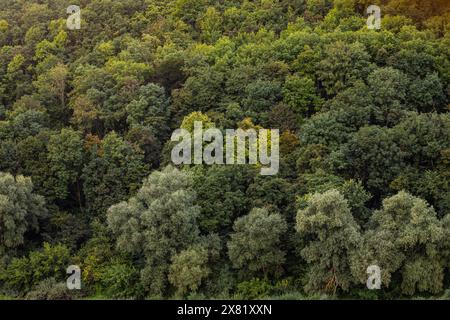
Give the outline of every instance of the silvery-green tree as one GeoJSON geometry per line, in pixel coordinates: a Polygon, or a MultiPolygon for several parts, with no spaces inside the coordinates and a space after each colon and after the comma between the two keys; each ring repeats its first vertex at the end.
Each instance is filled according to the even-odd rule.
{"type": "Polygon", "coordinates": [[[258,274],[260,271],[265,275],[271,272],[277,272],[285,260],[285,253],[281,246],[281,238],[288,228],[286,222],[280,214],[276,213],[270,213],[266,208],[255,208],[247,215],[239,218],[234,222],[233,231],[228,242],[228,253],[233,266],[247,272],[258,274]]]}
{"type": "Polygon", "coordinates": [[[199,232],[196,219],[199,214],[199,209],[194,203],[196,196],[192,186],[193,182],[190,174],[181,171],[168,165],[164,170],[154,172],[147,178],[135,196],[124,202],[114,205],[108,210],[107,219],[108,225],[116,237],[118,250],[131,253],[144,260],[144,265],[141,271],[141,280],[150,296],[163,296],[167,291],[169,266],[173,257],[188,248],[199,240],[199,232]]]}
{"type": "Polygon", "coordinates": [[[15,177],[8,173],[0,172],[0,262],[9,255],[26,242],[25,236],[26,232],[33,230],[37,231],[39,227],[38,222],[38,218],[44,216],[46,213],[45,201],[43,197],[33,193],[33,185],[31,179],[20,175],[15,177]]]}
{"type": "Polygon", "coordinates": [[[169,282],[177,288],[177,294],[182,295],[189,291],[196,292],[199,288],[203,280],[208,277],[211,271],[208,265],[208,250],[204,246],[198,245],[182,251],[173,257],[168,276],[169,282]]]}
{"type": "Polygon", "coordinates": [[[296,227],[297,231],[304,240],[305,246],[300,252],[302,257],[308,262],[310,266],[305,289],[310,292],[335,292],[339,288],[345,291],[349,289],[353,281],[350,269],[349,258],[353,251],[357,249],[361,239],[359,227],[352,215],[347,200],[336,190],[330,190],[322,194],[318,193],[310,196],[307,200],[306,208],[298,211],[296,227]]]}
{"type": "Polygon", "coordinates": [[[444,231],[443,254],[445,260],[443,261],[446,261],[446,265],[450,265],[450,214],[447,214],[442,220],[444,231]]]}
{"type": "Polygon", "coordinates": [[[379,266],[381,270],[381,285],[388,288],[393,280],[394,275],[401,275],[401,293],[412,296],[415,292],[426,292],[437,293],[442,290],[445,264],[442,248],[445,244],[445,230],[434,209],[423,200],[402,191],[397,194],[384,200],[382,209],[374,212],[370,224],[374,227],[367,231],[364,237],[363,244],[351,259],[352,273],[361,283],[365,283],[367,279],[366,271],[368,266],[373,265],[379,266]]]}

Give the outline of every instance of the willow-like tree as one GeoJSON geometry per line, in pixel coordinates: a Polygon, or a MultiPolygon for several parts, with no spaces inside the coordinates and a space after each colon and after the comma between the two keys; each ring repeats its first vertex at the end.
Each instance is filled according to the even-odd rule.
{"type": "Polygon", "coordinates": [[[257,274],[261,272],[266,275],[270,273],[278,272],[285,261],[285,253],[281,246],[281,238],[287,229],[287,224],[280,214],[276,213],[271,213],[266,209],[255,208],[247,215],[236,220],[233,227],[234,232],[231,234],[231,238],[228,243],[228,253],[233,266],[247,272],[257,274]]]}
{"type": "Polygon", "coordinates": [[[212,272],[208,266],[208,250],[202,246],[194,246],[182,251],[173,257],[168,276],[169,282],[177,288],[177,294],[182,295],[189,291],[196,292],[199,288],[203,280],[212,272]]]}
{"type": "Polygon", "coordinates": [[[348,204],[343,195],[336,190],[331,190],[321,194],[318,193],[311,196],[307,202],[307,207],[297,212],[297,222],[296,229],[304,239],[306,245],[301,251],[301,256],[310,264],[310,268],[305,289],[310,292],[336,292],[337,289],[348,290],[353,282],[353,279],[350,271],[349,258],[353,251],[358,248],[361,238],[359,227],[352,215],[348,204]]]}
{"type": "Polygon", "coordinates": [[[38,231],[39,227],[38,222],[38,217],[43,217],[46,213],[45,202],[44,198],[33,193],[33,185],[31,179],[26,177],[20,176],[15,177],[8,173],[0,172],[0,262],[9,255],[13,254],[15,249],[26,243],[25,233],[32,230],[38,231]]]}
{"type": "Polygon", "coordinates": [[[375,228],[368,231],[364,237],[364,243],[352,258],[352,271],[356,278],[365,283],[367,279],[366,270],[369,265],[376,265],[380,267],[382,279],[382,287],[388,288],[393,281],[394,275],[401,275],[400,289],[403,294],[412,295],[417,291],[424,292],[437,293],[441,291],[443,287],[445,261],[442,248],[445,244],[445,235],[442,221],[438,219],[435,210],[423,200],[402,191],[396,195],[384,200],[382,209],[374,212],[371,223],[375,228]]]}
{"type": "MultiPolygon", "coordinates": [[[[116,237],[118,250],[132,253],[144,260],[144,266],[141,272],[141,280],[150,296],[161,296],[165,294],[167,289],[169,268],[172,258],[199,240],[199,232],[196,220],[200,210],[194,203],[196,197],[192,185],[192,177],[188,174],[170,166],[161,171],[153,172],[144,182],[142,187],[135,196],[126,201],[113,206],[109,209],[107,219],[108,225],[116,237]]],[[[183,254],[174,260],[185,259],[183,254]]],[[[177,280],[173,281],[178,284],[177,280]]]]}

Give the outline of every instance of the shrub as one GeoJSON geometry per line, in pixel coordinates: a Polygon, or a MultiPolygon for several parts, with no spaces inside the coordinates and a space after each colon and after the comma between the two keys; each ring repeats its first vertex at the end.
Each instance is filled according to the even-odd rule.
{"type": "Polygon", "coordinates": [[[140,280],[140,273],[134,266],[129,263],[119,261],[107,266],[102,269],[101,280],[102,287],[103,287],[108,295],[114,298],[120,298],[124,299],[129,298],[139,298],[143,296],[143,289],[140,280]]]}
{"type": "Polygon", "coordinates": [[[240,282],[237,286],[237,294],[241,299],[250,300],[260,299],[266,297],[270,294],[272,289],[272,285],[266,280],[256,278],[249,281],[240,282]]]}
{"type": "Polygon", "coordinates": [[[47,278],[34,287],[34,289],[26,294],[25,298],[28,300],[72,300],[73,296],[72,292],[69,290],[64,282],[58,282],[53,278],[47,278]]]}
{"type": "Polygon", "coordinates": [[[58,281],[63,280],[66,275],[66,270],[69,265],[69,249],[63,245],[56,245],[52,246],[45,242],[42,250],[29,252],[29,255],[21,258],[14,258],[4,271],[0,276],[0,280],[4,283],[7,289],[19,295],[23,295],[46,278],[54,278],[58,281]]]}

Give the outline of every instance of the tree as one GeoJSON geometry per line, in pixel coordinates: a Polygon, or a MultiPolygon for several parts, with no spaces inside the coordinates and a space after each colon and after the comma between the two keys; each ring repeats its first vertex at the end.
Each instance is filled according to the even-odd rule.
{"type": "Polygon", "coordinates": [[[33,185],[31,179],[19,175],[15,177],[8,173],[0,172],[0,258],[5,258],[14,253],[15,249],[25,244],[27,240],[25,234],[30,231],[39,231],[38,219],[46,215],[45,201],[43,197],[33,193],[33,185]]]}
{"type": "Polygon", "coordinates": [[[404,159],[406,154],[400,146],[396,143],[395,138],[388,129],[384,127],[372,126],[361,128],[357,133],[353,135],[349,142],[341,147],[341,152],[344,158],[345,173],[350,177],[362,181],[367,190],[375,196],[379,196],[387,193],[387,188],[391,182],[395,179],[405,166],[404,159]]]}
{"type": "Polygon", "coordinates": [[[294,213],[293,209],[293,205],[295,202],[295,196],[294,189],[290,183],[285,179],[269,176],[256,176],[253,182],[249,186],[247,190],[247,195],[250,201],[250,206],[254,208],[269,208],[281,213],[282,216],[286,219],[293,220],[294,213]]]}
{"type": "Polygon", "coordinates": [[[294,75],[287,77],[283,90],[284,102],[292,108],[297,114],[302,116],[307,117],[311,115],[321,109],[322,100],[316,93],[315,84],[313,80],[307,77],[301,77],[294,75]]]}
{"type": "Polygon", "coordinates": [[[80,180],[82,165],[84,158],[84,150],[83,141],[79,133],[70,129],[62,129],[60,133],[52,135],[47,146],[48,152],[47,157],[49,169],[46,184],[49,190],[52,190],[51,194],[46,194],[52,199],[56,199],[63,200],[67,198],[71,188],[75,190],[75,198],[81,208],[81,187],[80,180]]]}
{"type": "Polygon", "coordinates": [[[234,223],[230,239],[227,244],[229,257],[233,264],[233,266],[251,274],[257,274],[261,272],[265,275],[278,273],[285,260],[285,252],[280,246],[281,242],[281,238],[287,229],[287,225],[282,216],[277,213],[271,213],[266,209],[255,208],[251,210],[249,214],[243,217],[238,218],[234,223]]]}
{"type": "Polygon", "coordinates": [[[443,250],[442,254],[446,260],[445,259],[447,265],[449,265],[450,261],[450,214],[447,214],[447,215],[443,217],[442,221],[444,233],[444,242],[442,246],[443,250]]]}
{"type": "Polygon", "coordinates": [[[169,114],[169,101],[165,94],[165,89],[155,84],[148,84],[140,88],[138,99],[131,102],[127,107],[127,111],[128,115],[127,120],[128,124],[132,127],[143,127],[141,126],[149,127],[153,134],[163,140],[167,138],[168,130],[167,122],[169,114]]]}
{"type": "Polygon", "coordinates": [[[396,179],[391,183],[392,187],[399,191],[403,189],[429,202],[436,209],[441,217],[447,212],[450,205],[449,198],[450,190],[450,186],[446,177],[449,173],[446,153],[450,146],[450,117],[446,114],[438,114],[434,113],[426,114],[421,114],[413,113],[393,128],[393,134],[398,145],[405,152],[405,161],[407,165],[407,169],[400,173],[396,179]]]}
{"type": "Polygon", "coordinates": [[[208,43],[213,43],[218,40],[221,35],[222,19],[220,15],[213,6],[208,8],[203,16],[199,21],[199,25],[203,35],[203,39],[208,43]]]}
{"type": "Polygon", "coordinates": [[[169,282],[177,288],[177,293],[182,296],[184,294],[189,291],[196,293],[203,280],[208,276],[211,271],[207,265],[208,261],[208,252],[205,247],[197,246],[182,251],[173,257],[168,276],[169,282]]]}
{"type": "Polygon", "coordinates": [[[346,142],[351,137],[352,129],[345,125],[345,123],[340,122],[335,112],[329,111],[330,112],[319,113],[310,118],[301,126],[299,136],[300,134],[300,140],[307,144],[320,144],[335,149],[346,142]]]}
{"type": "Polygon", "coordinates": [[[167,293],[168,277],[169,268],[172,258],[198,241],[199,232],[196,220],[199,214],[199,208],[194,204],[195,198],[195,193],[192,187],[192,178],[189,174],[169,166],[162,171],[153,172],[144,182],[135,197],[110,207],[107,216],[107,224],[116,237],[117,249],[125,252],[129,252],[139,256],[146,261],[141,273],[141,280],[147,292],[153,296],[161,296],[167,293]]]}
{"type": "Polygon", "coordinates": [[[382,209],[374,212],[371,221],[372,228],[364,236],[364,244],[355,254],[352,258],[352,274],[363,284],[367,279],[366,268],[371,265],[379,265],[381,272],[383,288],[389,288],[398,273],[401,277],[400,289],[403,294],[412,295],[416,292],[424,292],[437,293],[442,290],[443,284],[445,261],[441,252],[445,234],[442,221],[438,220],[434,209],[421,199],[412,196],[402,190],[398,194],[384,200],[382,209]]]}
{"type": "Polygon", "coordinates": [[[306,3],[306,11],[304,14],[308,20],[312,22],[316,22],[319,20],[323,19],[332,6],[332,1],[330,0],[307,0],[306,3]]]}
{"type": "Polygon", "coordinates": [[[414,109],[406,103],[407,97],[407,93],[409,81],[405,74],[398,70],[389,67],[374,70],[368,77],[369,90],[370,90],[374,105],[372,116],[376,124],[388,126],[394,126],[404,116],[404,111],[414,109]]]}
{"type": "Polygon", "coordinates": [[[196,1],[198,0],[176,0],[174,4],[174,15],[180,18],[187,23],[194,24],[198,17],[201,12],[207,7],[208,1],[204,0],[196,1]]]}
{"type": "Polygon", "coordinates": [[[366,203],[372,198],[371,194],[366,191],[360,181],[349,180],[344,182],[345,183],[338,189],[348,202],[350,208],[353,216],[357,222],[363,225],[368,222],[371,215],[371,211],[366,207],[366,203]]]}
{"type": "Polygon", "coordinates": [[[20,53],[15,55],[8,64],[6,69],[6,73],[4,81],[6,82],[7,89],[11,97],[10,98],[13,102],[17,99],[19,99],[22,95],[26,94],[29,89],[29,76],[26,71],[27,64],[26,63],[26,58],[20,53]]]}
{"type": "Polygon", "coordinates": [[[412,81],[410,87],[408,91],[410,93],[409,97],[408,102],[415,106],[416,109],[421,112],[443,112],[446,106],[444,94],[443,89],[442,82],[437,73],[427,74],[423,80],[419,78],[412,81]]]}
{"type": "Polygon", "coordinates": [[[271,111],[268,116],[268,120],[270,128],[278,128],[280,132],[293,131],[297,131],[299,123],[298,115],[288,106],[282,103],[275,106],[271,111]]]}
{"type": "Polygon", "coordinates": [[[14,258],[6,268],[4,273],[0,275],[0,281],[3,281],[8,289],[23,294],[27,292],[42,281],[49,278],[54,278],[57,280],[63,280],[66,274],[66,270],[69,265],[70,253],[67,247],[59,244],[53,246],[45,242],[41,250],[32,251],[26,256],[19,258],[14,258]]]}
{"type": "Polygon", "coordinates": [[[136,191],[147,171],[146,164],[143,163],[143,156],[140,150],[135,149],[114,132],[107,135],[100,143],[93,146],[90,151],[88,163],[84,166],[82,177],[84,194],[89,212],[98,217],[104,217],[108,208],[115,203],[124,200],[129,194],[136,191]]]}
{"type": "Polygon", "coordinates": [[[100,272],[101,282],[102,285],[110,296],[120,299],[135,299],[142,298],[142,288],[139,271],[129,260],[121,259],[119,257],[115,256],[110,264],[102,268],[100,272]]]}
{"type": "MultiPolygon", "coordinates": [[[[433,73],[436,68],[436,60],[434,56],[428,52],[431,50],[429,44],[419,40],[408,45],[403,45],[392,55],[387,60],[388,65],[405,73],[413,77],[424,77],[428,74],[433,73]]],[[[417,37],[417,29],[414,27],[406,28],[402,28],[403,33],[409,33],[409,36],[417,37]]]]}
{"type": "Polygon", "coordinates": [[[386,7],[386,11],[390,13],[395,13],[404,15],[404,16],[412,18],[417,21],[422,21],[431,16],[435,16],[440,12],[444,12],[449,10],[449,5],[447,1],[443,0],[435,0],[437,1],[425,0],[420,1],[418,0],[414,0],[406,2],[399,0],[391,0],[386,7]]]}
{"type": "Polygon", "coordinates": [[[318,79],[324,87],[328,96],[333,96],[344,89],[347,88],[357,80],[365,79],[373,67],[370,65],[370,58],[363,45],[357,42],[350,44],[339,41],[326,46],[324,51],[325,55],[318,65],[318,69],[316,72],[318,79]]]}
{"type": "Polygon", "coordinates": [[[354,133],[364,126],[371,124],[375,124],[372,114],[375,108],[372,96],[370,91],[366,84],[362,81],[357,81],[353,86],[338,93],[332,100],[328,100],[325,109],[329,110],[336,115],[336,119],[346,127],[351,128],[354,133]]]}
{"type": "Polygon", "coordinates": [[[47,113],[33,97],[24,96],[14,104],[14,109],[10,112],[7,113],[7,119],[1,123],[4,126],[3,139],[9,138],[24,139],[30,136],[34,136],[49,125],[49,118],[47,113]]]}
{"type": "Polygon", "coordinates": [[[175,121],[192,112],[196,111],[206,112],[216,107],[220,102],[223,96],[224,74],[215,68],[208,66],[197,67],[195,70],[195,74],[187,78],[181,89],[174,90],[173,95],[173,103],[171,106],[172,115],[175,116],[175,121]]]}
{"type": "Polygon", "coordinates": [[[242,166],[219,166],[204,168],[197,168],[193,170],[194,185],[197,195],[197,204],[200,206],[201,214],[198,219],[199,225],[203,233],[216,232],[224,236],[230,231],[234,220],[249,211],[249,201],[246,195],[246,191],[253,177],[253,171],[242,166]]]}
{"type": "Polygon", "coordinates": [[[158,168],[160,164],[161,158],[162,147],[161,142],[162,140],[158,139],[152,132],[156,131],[148,127],[142,127],[138,126],[130,129],[126,136],[126,141],[130,142],[137,149],[142,150],[144,158],[143,159],[144,163],[149,164],[151,168],[158,168]]]}
{"type": "Polygon", "coordinates": [[[140,63],[132,61],[125,61],[115,57],[109,59],[104,67],[99,67],[91,65],[81,65],[76,69],[73,84],[74,88],[71,94],[72,98],[70,102],[70,106],[74,111],[71,121],[76,124],[85,131],[105,136],[107,132],[114,130],[121,132],[126,126],[127,115],[126,106],[134,100],[138,100],[138,95],[142,85],[149,77],[149,66],[144,63],[140,63]]]}
{"type": "Polygon", "coordinates": [[[8,30],[10,26],[6,20],[2,19],[1,21],[0,19],[0,30],[2,35],[0,37],[0,47],[6,45],[6,41],[8,36],[8,30]]]}
{"type": "MultiPolygon", "coordinates": [[[[0,0],[0,173],[0,181],[9,174],[13,180],[0,193],[0,278],[7,273],[9,281],[0,280],[0,294],[41,299],[69,297],[63,288],[65,271],[56,257],[74,254],[74,264],[81,266],[84,291],[87,295],[100,294],[106,298],[211,298],[284,296],[310,298],[309,293],[336,292],[335,298],[402,298],[411,294],[434,298],[441,285],[446,290],[450,283],[450,85],[450,0],[82,0],[81,30],[67,30],[66,0],[0,0]],[[203,121],[203,128],[269,130],[269,139],[278,128],[280,161],[276,161],[277,176],[260,176],[261,163],[247,166],[214,164],[186,165],[164,170],[178,144],[170,139],[173,130],[181,128],[193,133],[195,121],[203,121]],[[383,290],[366,290],[367,268],[377,257],[390,278],[389,287],[382,283],[383,290]],[[382,7],[382,30],[368,30],[366,10],[371,3],[382,7]],[[30,256],[39,251],[45,241],[51,244],[49,259],[36,259],[37,276],[30,266],[30,256]],[[29,192],[17,187],[20,176],[29,177],[33,183],[29,192]],[[302,212],[302,232],[296,232],[298,211],[302,212]],[[392,196],[402,191],[412,196],[393,201],[392,196]],[[53,249],[57,245],[67,246],[69,253],[53,249]],[[53,273],[48,270],[53,260],[58,269],[53,273]],[[248,213],[262,210],[257,219],[248,213]],[[394,208],[383,207],[383,199],[394,208]],[[407,218],[397,221],[405,210],[407,218]],[[416,198],[427,202],[425,209],[416,198]],[[392,215],[394,223],[384,223],[392,215]]],[[[243,158],[248,161],[250,150],[263,151],[261,142],[252,138],[243,158]]],[[[217,153],[213,143],[203,142],[205,152],[217,153]]]]}
{"type": "Polygon", "coordinates": [[[307,278],[306,290],[312,292],[336,292],[337,289],[348,290],[354,281],[351,274],[349,259],[351,255],[358,247],[361,240],[361,236],[359,228],[352,215],[347,202],[343,196],[336,190],[331,190],[321,194],[317,193],[309,197],[307,203],[307,207],[298,211],[297,216],[296,230],[305,240],[305,246],[301,251],[301,256],[310,264],[310,268],[307,278]]]}
{"type": "Polygon", "coordinates": [[[194,132],[194,128],[195,122],[202,122],[202,127],[204,130],[215,127],[214,126],[214,124],[207,115],[201,112],[193,112],[188,115],[184,117],[182,122],[180,126],[181,129],[184,129],[188,131],[192,134],[194,132]]]}
{"type": "Polygon", "coordinates": [[[34,84],[40,95],[45,102],[52,119],[65,123],[67,119],[67,112],[66,93],[68,70],[66,66],[60,63],[55,66],[43,74],[39,75],[37,80],[34,84]]]}
{"type": "Polygon", "coordinates": [[[246,106],[247,110],[259,113],[267,111],[272,107],[278,102],[281,101],[282,95],[281,83],[277,81],[260,80],[256,80],[248,84],[245,89],[245,97],[242,104],[244,106],[246,106]]]}
{"type": "MultiPolygon", "coordinates": [[[[20,165],[20,170],[16,171],[23,175],[31,177],[33,182],[34,187],[37,193],[44,196],[54,194],[53,190],[53,186],[46,184],[49,172],[48,167],[48,153],[47,146],[52,132],[46,130],[42,130],[35,136],[30,136],[18,142],[14,148],[10,147],[9,153],[16,149],[18,159],[21,161],[16,163],[20,165]]],[[[8,172],[17,172],[10,168],[8,172]]]]}

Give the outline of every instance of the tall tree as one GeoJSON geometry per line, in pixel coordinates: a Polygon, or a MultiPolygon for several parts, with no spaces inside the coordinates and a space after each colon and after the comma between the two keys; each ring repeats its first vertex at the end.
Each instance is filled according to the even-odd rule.
{"type": "Polygon", "coordinates": [[[301,251],[302,257],[310,264],[309,271],[307,278],[306,290],[314,292],[328,292],[335,293],[338,288],[347,292],[354,281],[350,271],[350,264],[349,259],[351,255],[358,247],[361,240],[360,230],[352,215],[347,202],[344,197],[336,190],[331,190],[321,194],[315,194],[309,197],[307,203],[307,207],[298,211],[296,228],[298,233],[305,239],[305,246],[301,251]]]}
{"type": "Polygon", "coordinates": [[[45,201],[43,197],[33,193],[33,185],[31,179],[19,175],[15,177],[8,173],[0,172],[0,259],[6,259],[9,255],[13,255],[15,250],[26,243],[26,233],[32,231],[39,231],[38,219],[44,217],[46,213],[45,201]]]}
{"type": "MultiPolygon", "coordinates": [[[[199,214],[199,208],[194,204],[195,198],[195,193],[192,187],[192,177],[188,174],[170,166],[161,171],[153,172],[145,181],[135,196],[126,201],[112,206],[108,211],[107,223],[117,239],[117,246],[119,250],[132,253],[144,259],[144,266],[141,272],[141,279],[148,293],[152,296],[162,296],[167,294],[169,266],[173,257],[199,240],[199,232],[196,220],[199,214]]],[[[186,258],[186,254],[177,257],[175,261],[186,258]]]]}
{"type": "Polygon", "coordinates": [[[363,284],[367,279],[366,270],[368,266],[373,265],[380,266],[383,288],[389,288],[394,281],[396,273],[401,276],[400,288],[403,294],[412,295],[416,292],[423,292],[438,293],[443,289],[444,269],[446,265],[444,258],[441,252],[445,235],[442,223],[438,218],[434,209],[421,199],[402,191],[396,195],[384,200],[382,209],[375,212],[372,217],[371,224],[374,228],[368,231],[364,236],[364,244],[352,259],[352,272],[363,284]]]}
{"type": "Polygon", "coordinates": [[[115,203],[126,199],[130,193],[135,193],[147,172],[147,165],[143,163],[143,155],[141,151],[136,149],[122,138],[114,132],[112,132],[99,142],[93,144],[90,148],[88,162],[84,167],[82,176],[84,195],[86,199],[87,208],[92,215],[99,217],[104,217],[108,208],[115,203]]]}
{"type": "Polygon", "coordinates": [[[287,225],[282,216],[277,213],[271,213],[266,209],[255,208],[247,215],[239,218],[234,222],[233,231],[228,242],[228,252],[230,259],[235,267],[247,273],[256,275],[261,272],[266,275],[280,272],[285,259],[285,252],[280,246],[282,236],[287,229],[287,225]]]}

